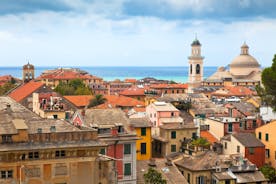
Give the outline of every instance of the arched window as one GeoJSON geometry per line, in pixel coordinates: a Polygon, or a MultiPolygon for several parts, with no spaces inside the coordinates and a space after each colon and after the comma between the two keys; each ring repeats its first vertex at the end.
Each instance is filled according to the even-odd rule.
{"type": "Polygon", "coordinates": [[[200,74],[200,65],[198,63],[196,66],[196,74],[200,74]]]}
{"type": "Polygon", "coordinates": [[[190,64],[190,74],[192,74],[192,64],[190,64]]]}

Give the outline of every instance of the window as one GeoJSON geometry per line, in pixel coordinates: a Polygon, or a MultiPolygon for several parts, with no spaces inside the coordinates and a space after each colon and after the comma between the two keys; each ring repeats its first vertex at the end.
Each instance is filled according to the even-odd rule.
{"type": "Polygon", "coordinates": [[[154,117],[156,117],[156,113],[154,113],[154,117]]]}
{"type": "Polygon", "coordinates": [[[265,140],[268,141],[269,141],[269,134],[267,132],[265,135],[265,140]]]}
{"type": "Polygon", "coordinates": [[[254,148],[250,147],[249,150],[249,152],[251,155],[254,154],[254,148]]]}
{"type": "Polygon", "coordinates": [[[262,137],[262,133],[260,131],[258,134],[258,137],[261,141],[262,137]]]}
{"type": "Polygon", "coordinates": [[[196,178],[196,183],[199,184],[205,184],[205,177],[204,176],[200,176],[196,178]]]}
{"type": "Polygon", "coordinates": [[[4,179],[13,178],[13,170],[5,170],[3,171],[2,169],[1,174],[1,179],[4,179]]]}
{"type": "Polygon", "coordinates": [[[106,152],[105,148],[101,148],[100,150],[100,154],[105,155],[106,153],[106,152]]]}
{"type": "Polygon", "coordinates": [[[2,135],[2,143],[11,143],[12,141],[12,136],[10,135],[2,135]]]}
{"type": "Polygon", "coordinates": [[[253,120],[253,128],[256,128],[257,126],[256,120],[253,120]]]}
{"type": "Polygon", "coordinates": [[[124,154],[131,154],[131,144],[124,144],[124,154]]]}
{"type": "Polygon", "coordinates": [[[189,184],[190,182],[190,173],[187,174],[187,180],[189,184]]]}
{"type": "Polygon", "coordinates": [[[237,153],[240,153],[240,146],[237,146],[237,153]]]}
{"type": "Polygon", "coordinates": [[[174,94],[174,90],[172,90],[173,95],[174,94]]]}
{"type": "Polygon", "coordinates": [[[200,65],[198,63],[196,66],[196,74],[200,74],[200,65]]]}
{"type": "Polygon", "coordinates": [[[176,152],[176,145],[171,145],[171,152],[176,152]]]}
{"type": "Polygon", "coordinates": [[[65,157],[66,153],[65,154],[65,150],[57,150],[55,153],[55,157],[65,157]]]}
{"type": "Polygon", "coordinates": [[[197,138],[197,133],[195,132],[192,133],[192,138],[195,139],[197,138]]]}
{"type": "Polygon", "coordinates": [[[192,74],[192,64],[190,64],[190,74],[192,74]]]}
{"type": "Polygon", "coordinates": [[[269,149],[265,149],[265,154],[266,158],[270,158],[270,150],[269,149]]]}
{"type": "Polygon", "coordinates": [[[227,142],[224,143],[224,148],[227,149],[227,142]]]}
{"type": "Polygon", "coordinates": [[[39,159],[39,152],[29,152],[28,154],[28,158],[31,159],[39,159]]]}
{"type": "Polygon", "coordinates": [[[146,136],[146,129],[147,128],[143,127],[141,129],[141,136],[146,136]]]}
{"type": "Polygon", "coordinates": [[[225,180],[225,184],[230,184],[230,180],[225,180]]]}
{"type": "Polygon", "coordinates": [[[171,131],[171,139],[176,139],[176,131],[171,131]]]}
{"type": "Polygon", "coordinates": [[[130,176],[131,174],[131,163],[125,163],[124,166],[124,176],[130,176]]]}
{"type": "Polygon", "coordinates": [[[142,143],[140,144],[141,154],[146,154],[146,143],[142,143]]]}
{"type": "Polygon", "coordinates": [[[241,121],[239,125],[241,129],[242,127],[243,129],[243,123],[241,121]]]}
{"type": "Polygon", "coordinates": [[[228,126],[228,132],[232,132],[233,129],[232,124],[233,123],[229,123],[228,126]]]}

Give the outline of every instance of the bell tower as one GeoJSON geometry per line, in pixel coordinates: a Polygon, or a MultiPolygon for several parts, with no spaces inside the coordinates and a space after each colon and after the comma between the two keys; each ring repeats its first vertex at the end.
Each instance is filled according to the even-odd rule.
{"type": "Polygon", "coordinates": [[[189,66],[188,85],[188,93],[193,93],[193,88],[196,88],[201,86],[201,83],[203,79],[203,61],[204,57],[201,56],[201,44],[197,38],[197,36],[193,42],[192,41],[191,48],[191,56],[188,57],[189,61],[189,66]]]}
{"type": "Polygon", "coordinates": [[[22,79],[24,83],[31,81],[29,80],[34,80],[34,65],[33,65],[28,62],[27,64],[23,66],[23,72],[22,79]]]}

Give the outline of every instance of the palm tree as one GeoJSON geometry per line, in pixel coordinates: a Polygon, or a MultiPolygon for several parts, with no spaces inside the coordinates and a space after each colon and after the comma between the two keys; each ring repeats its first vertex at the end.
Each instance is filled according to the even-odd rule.
{"type": "Polygon", "coordinates": [[[102,94],[96,94],[94,98],[91,99],[88,105],[88,108],[97,106],[98,105],[105,103],[107,100],[102,94]]]}

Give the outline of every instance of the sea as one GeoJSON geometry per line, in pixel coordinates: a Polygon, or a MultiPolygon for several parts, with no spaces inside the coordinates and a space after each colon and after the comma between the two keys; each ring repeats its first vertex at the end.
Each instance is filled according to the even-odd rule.
{"type": "MultiPolygon", "coordinates": [[[[188,66],[157,66],[111,66],[80,66],[76,67],[72,66],[66,66],[65,68],[78,68],[82,70],[86,71],[91,74],[102,78],[106,81],[112,81],[116,79],[124,80],[124,79],[128,78],[141,79],[147,77],[153,77],[157,79],[164,80],[171,80],[179,83],[183,83],[187,82],[188,78],[188,66]]],[[[5,75],[11,75],[17,78],[22,79],[22,66],[14,67],[0,67],[0,76],[5,75]]],[[[61,67],[52,66],[48,67],[44,66],[36,66],[35,69],[35,77],[38,77],[42,72],[46,70],[59,68],[61,67]]],[[[217,69],[217,67],[211,66],[204,66],[204,78],[206,78],[213,74],[217,69]]]]}

